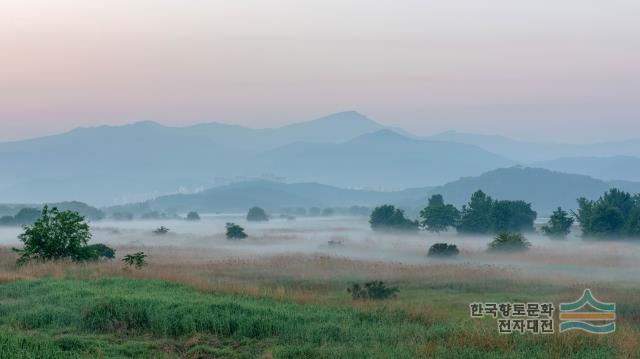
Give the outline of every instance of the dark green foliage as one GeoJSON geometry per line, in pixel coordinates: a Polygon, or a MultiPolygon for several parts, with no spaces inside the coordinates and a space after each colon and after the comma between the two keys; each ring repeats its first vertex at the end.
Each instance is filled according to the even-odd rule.
{"type": "Polygon", "coordinates": [[[373,230],[392,231],[417,231],[419,227],[418,222],[406,218],[403,210],[396,208],[392,205],[382,205],[384,206],[377,207],[373,210],[370,216],[370,224],[373,230]]]}
{"type": "Polygon", "coordinates": [[[266,221],[270,220],[265,210],[259,207],[253,207],[248,210],[247,217],[246,216],[247,221],[253,221],[255,222],[266,221]]]}
{"type": "Polygon", "coordinates": [[[123,259],[122,260],[124,263],[130,267],[134,267],[138,269],[139,269],[146,265],[146,259],[147,255],[143,252],[135,252],[137,253],[129,254],[125,255],[123,259]]]}
{"type": "Polygon", "coordinates": [[[429,248],[427,256],[432,257],[453,257],[458,255],[459,251],[456,245],[452,244],[442,243],[436,243],[429,248]]]}
{"type": "Polygon", "coordinates": [[[154,234],[159,235],[163,235],[167,234],[170,230],[170,229],[163,226],[161,226],[153,231],[154,234]]]}
{"type": "Polygon", "coordinates": [[[559,206],[553,213],[550,219],[546,225],[541,228],[542,232],[546,235],[553,238],[564,238],[570,233],[571,227],[574,222],[574,218],[572,217],[565,211],[559,206]]]}
{"type": "Polygon", "coordinates": [[[91,237],[90,229],[84,218],[75,212],[69,211],[60,212],[57,208],[49,209],[45,205],[40,216],[32,226],[25,226],[24,231],[18,238],[24,243],[23,249],[16,249],[20,256],[17,262],[22,263],[32,260],[58,260],[67,259],[75,261],[96,260],[96,253],[87,247],[87,243],[91,237]]]}
{"type": "Polygon", "coordinates": [[[640,195],[632,196],[628,193],[615,189],[611,189],[596,201],[588,200],[584,198],[578,199],[578,212],[574,214],[578,221],[584,237],[589,237],[612,238],[625,236],[634,237],[640,237],[640,195]]]}
{"type": "Polygon", "coordinates": [[[491,224],[492,232],[525,232],[534,230],[533,224],[537,216],[536,212],[532,210],[531,205],[523,201],[494,201],[491,210],[491,224]]]}
{"type": "Polygon", "coordinates": [[[480,190],[472,194],[470,202],[462,208],[460,220],[456,228],[460,233],[481,234],[490,233],[492,229],[492,224],[491,211],[493,203],[493,199],[480,190]]]}
{"type": "Polygon", "coordinates": [[[524,251],[528,249],[531,245],[521,233],[500,232],[502,233],[497,234],[494,240],[488,245],[489,251],[502,252],[511,252],[524,251]]]}
{"type": "Polygon", "coordinates": [[[115,256],[115,250],[102,243],[96,243],[98,244],[93,244],[88,246],[89,249],[94,251],[99,259],[113,259],[115,256]]]}
{"type": "Polygon", "coordinates": [[[367,282],[362,285],[356,283],[352,285],[352,287],[347,289],[348,292],[351,293],[353,299],[368,300],[384,300],[394,298],[396,297],[399,291],[398,287],[388,287],[384,282],[380,281],[370,281],[372,282],[367,282]]]}
{"type": "Polygon", "coordinates": [[[230,240],[244,239],[248,237],[246,233],[244,232],[244,228],[234,223],[226,223],[225,227],[226,229],[226,238],[230,240]]]}
{"type": "Polygon", "coordinates": [[[197,212],[193,211],[187,214],[186,219],[192,221],[198,221],[200,220],[200,216],[197,212]]]}
{"type": "Polygon", "coordinates": [[[420,213],[421,220],[420,225],[430,231],[438,233],[438,232],[445,231],[450,227],[454,227],[460,217],[460,213],[457,208],[450,204],[445,204],[442,195],[436,194],[429,199],[429,204],[420,213]]]}
{"type": "Polygon", "coordinates": [[[496,233],[510,231],[518,232],[523,231],[533,231],[533,225],[538,213],[532,210],[531,204],[522,201],[494,200],[481,191],[477,191],[472,195],[469,203],[463,207],[460,219],[456,227],[459,233],[478,234],[496,233]]]}

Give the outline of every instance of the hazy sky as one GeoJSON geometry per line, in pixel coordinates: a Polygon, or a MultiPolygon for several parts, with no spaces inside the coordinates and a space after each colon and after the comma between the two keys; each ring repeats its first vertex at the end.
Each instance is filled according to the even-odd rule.
{"type": "Polygon", "coordinates": [[[515,137],[575,141],[640,137],[640,0],[572,0],[552,1],[530,0],[412,0],[332,0],[314,1],[292,0],[55,0],[0,0],[0,141],[64,131],[77,126],[150,120],[174,125],[218,121],[258,127],[276,126],[344,110],[357,110],[382,123],[401,127],[423,135],[451,129],[470,132],[499,133],[515,137]]]}

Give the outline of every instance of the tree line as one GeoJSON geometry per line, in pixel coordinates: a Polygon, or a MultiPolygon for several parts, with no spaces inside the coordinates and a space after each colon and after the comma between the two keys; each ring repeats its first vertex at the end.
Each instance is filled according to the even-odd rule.
{"type": "MultiPolygon", "coordinates": [[[[445,203],[443,196],[438,193],[430,197],[426,207],[420,211],[418,220],[408,219],[403,210],[391,205],[378,206],[371,212],[370,223],[373,230],[416,231],[422,229],[437,233],[454,228],[459,234],[492,234],[510,232],[521,233],[535,231],[534,224],[538,213],[532,209],[531,204],[520,200],[496,200],[479,189],[471,195],[469,202],[458,209],[454,205],[445,203]]],[[[629,237],[640,237],[640,194],[633,195],[615,188],[605,193],[598,200],[589,200],[585,198],[579,198],[577,211],[568,212],[559,207],[553,212],[549,220],[540,230],[546,235],[555,238],[564,238],[570,233],[572,225],[577,221],[584,237],[604,238],[629,237]]]]}

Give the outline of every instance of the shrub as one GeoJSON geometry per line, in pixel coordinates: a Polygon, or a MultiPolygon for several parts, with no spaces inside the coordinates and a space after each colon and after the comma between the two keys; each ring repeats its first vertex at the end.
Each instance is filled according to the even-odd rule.
{"type": "Polygon", "coordinates": [[[192,221],[197,221],[201,219],[199,214],[197,212],[193,211],[187,214],[186,219],[192,221]]]}
{"type": "Polygon", "coordinates": [[[452,244],[442,243],[436,243],[430,247],[427,256],[432,257],[453,257],[458,255],[459,251],[456,245],[452,244]]]}
{"type": "Polygon", "coordinates": [[[356,283],[352,285],[352,287],[347,289],[348,292],[351,293],[353,299],[355,300],[359,299],[364,300],[382,300],[394,298],[396,297],[399,290],[397,287],[387,287],[385,283],[381,281],[370,281],[372,282],[367,282],[362,285],[356,283]]]}
{"type": "Polygon", "coordinates": [[[234,223],[226,223],[225,228],[226,226],[226,238],[230,240],[244,239],[248,237],[246,233],[244,232],[244,228],[234,223]]]}
{"type": "Polygon", "coordinates": [[[502,232],[498,234],[492,242],[488,246],[490,251],[512,252],[519,251],[524,251],[528,249],[531,245],[521,233],[502,232]]]}
{"type": "Polygon", "coordinates": [[[89,245],[88,248],[92,250],[96,253],[98,259],[113,259],[115,256],[115,250],[102,243],[96,243],[98,244],[89,245]]]}
{"type": "Polygon", "coordinates": [[[137,253],[129,254],[125,255],[125,256],[122,260],[124,263],[130,267],[134,266],[138,269],[139,269],[146,265],[146,254],[143,252],[135,252],[137,253]]]}
{"type": "Polygon", "coordinates": [[[262,208],[258,207],[253,207],[251,208],[250,208],[247,214],[246,220],[249,221],[253,221],[257,222],[264,221],[268,221],[269,219],[267,213],[262,208]]]}
{"type": "Polygon", "coordinates": [[[153,231],[154,234],[159,235],[164,235],[168,233],[171,230],[163,226],[161,226],[153,231]]]}
{"type": "Polygon", "coordinates": [[[90,229],[84,218],[76,212],[68,211],[59,212],[56,207],[50,210],[45,205],[40,216],[32,226],[25,226],[24,232],[17,237],[24,243],[23,249],[14,249],[20,256],[17,263],[22,263],[32,260],[54,260],[69,259],[75,261],[93,260],[97,258],[95,252],[87,247],[87,243],[91,237],[90,229]]]}

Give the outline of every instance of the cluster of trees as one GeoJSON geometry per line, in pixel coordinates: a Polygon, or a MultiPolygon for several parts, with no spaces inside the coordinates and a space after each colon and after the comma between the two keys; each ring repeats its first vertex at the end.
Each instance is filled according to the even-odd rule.
{"type": "Polygon", "coordinates": [[[459,210],[455,206],[445,203],[442,195],[434,195],[429,199],[429,203],[420,213],[420,221],[414,221],[406,218],[403,211],[392,206],[386,205],[375,208],[370,216],[370,222],[373,229],[409,230],[414,231],[421,227],[432,232],[438,232],[445,231],[452,227],[460,233],[471,234],[486,234],[512,231],[516,232],[527,231],[532,231],[534,222],[537,216],[536,212],[532,210],[531,204],[521,201],[494,200],[480,190],[472,194],[470,201],[459,210]]]}
{"type": "Polygon", "coordinates": [[[612,189],[595,201],[584,198],[578,199],[578,211],[575,216],[579,223],[584,236],[589,237],[602,237],[606,238],[617,237],[640,237],[640,194],[633,195],[616,189],[612,189]]]}

